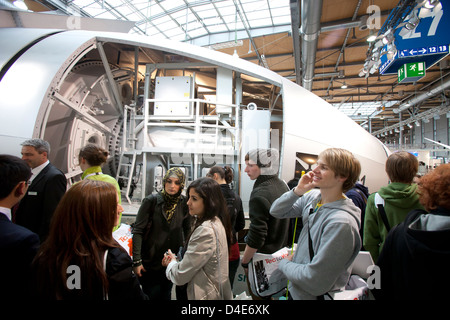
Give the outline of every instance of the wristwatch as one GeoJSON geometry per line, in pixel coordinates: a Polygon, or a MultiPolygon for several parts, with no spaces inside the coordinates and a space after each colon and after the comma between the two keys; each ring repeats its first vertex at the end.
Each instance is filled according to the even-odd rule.
{"type": "Polygon", "coordinates": [[[241,266],[246,269],[248,268],[249,263],[241,263],[241,266]]]}

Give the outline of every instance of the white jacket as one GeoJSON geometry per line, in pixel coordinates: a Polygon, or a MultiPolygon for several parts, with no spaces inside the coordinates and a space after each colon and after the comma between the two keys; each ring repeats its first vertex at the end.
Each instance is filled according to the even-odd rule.
{"type": "Polygon", "coordinates": [[[172,281],[175,285],[183,285],[187,283],[187,296],[189,300],[231,300],[232,296],[231,287],[228,279],[228,248],[225,230],[219,218],[215,218],[204,222],[194,230],[189,240],[186,251],[183,258],[180,262],[173,261],[167,266],[166,273],[167,278],[172,281]]]}

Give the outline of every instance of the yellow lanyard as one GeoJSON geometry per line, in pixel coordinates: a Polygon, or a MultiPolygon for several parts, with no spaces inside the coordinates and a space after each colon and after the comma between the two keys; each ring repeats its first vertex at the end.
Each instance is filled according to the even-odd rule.
{"type": "Polygon", "coordinates": [[[319,203],[317,203],[315,207],[313,212],[315,212],[313,213],[317,212],[317,210],[323,205],[320,201],[319,203]]]}

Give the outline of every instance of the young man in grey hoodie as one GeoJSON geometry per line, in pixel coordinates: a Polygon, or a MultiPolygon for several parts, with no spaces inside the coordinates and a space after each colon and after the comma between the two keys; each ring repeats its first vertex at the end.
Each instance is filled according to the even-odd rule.
{"type": "Polygon", "coordinates": [[[288,291],[292,300],[317,299],[328,292],[343,290],[349,279],[353,262],[362,246],[359,234],[360,220],[360,210],[343,194],[354,185],[360,174],[361,168],[359,161],[347,150],[335,148],[330,148],[322,152],[319,156],[316,168],[303,176],[295,188],[285,193],[272,204],[270,212],[276,218],[288,218],[297,217],[303,221],[303,227],[301,231],[295,253],[280,262],[279,269],[285,274],[289,281],[288,291]]]}

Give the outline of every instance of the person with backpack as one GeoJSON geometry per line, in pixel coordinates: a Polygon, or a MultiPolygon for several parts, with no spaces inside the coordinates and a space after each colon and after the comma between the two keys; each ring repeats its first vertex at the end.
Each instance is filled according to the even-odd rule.
{"type": "Polygon", "coordinates": [[[149,296],[150,300],[171,300],[172,283],[166,278],[165,269],[161,264],[165,252],[169,249],[173,252],[178,252],[179,248],[184,245],[185,238],[190,232],[190,221],[185,196],[181,194],[185,184],[185,176],[183,172],[180,168],[175,167],[168,170],[164,176],[163,181],[163,190],[156,194],[152,194],[144,198],[136,216],[136,220],[132,228],[133,240],[133,263],[134,271],[137,275],[144,292],[149,296]]]}
{"type": "Polygon", "coordinates": [[[380,270],[380,285],[372,291],[376,300],[430,300],[434,301],[450,299],[450,293],[448,289],[450,285],[450,278],[446,276],[446,272],[450,267],[450,217],[450,164],[441,164],[421,178],[418,184],[419,200],[426,210],[417,209],[410,211],[404,221],[392,229],[387,237],[377,263],[380,270]]]}
{"type": "Polygon", "coordinates": [[[226,202],[231,224],[233,235],[230,251],[229,260],[229,278],[232,289],[235,276],[240,260],[240,254],[239,245],[237,239],[237,233],[243,229],[245,225],[245,220],[242,201],[238,194],[233,191],[230,187],[230,185],[233,180],[233,171],[231,167],[227,166],[222,167],[218,166],[214,166],[209,171],[206,176],[211,178],[218,182],[226,202]]]}
{"type": "Polygon", "coordinates": [[[420,204],[418,194],[416,193],[417,185],[412,182],[417,173],[418,169],[418,161],[416,157],[410,153],[405,151],[400,151],[392,154],[388,157],[385,166],[385,170],[389,178],[391,183],[381,188],[377,192],[370,195],[367,202],[365,216],[363,238],[363,245],[365,250],[369,251],[374,262],[376,262],[383,247],[387,235],[390,229],[402,222],[410,211],[414,209],[423,209],[423,206],[420,204]]]}

